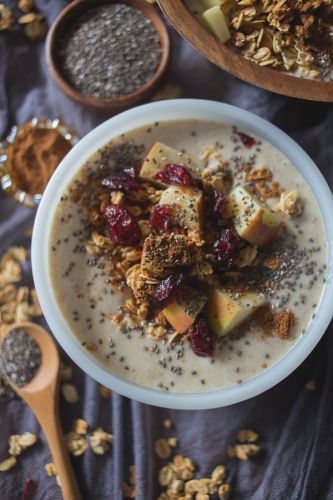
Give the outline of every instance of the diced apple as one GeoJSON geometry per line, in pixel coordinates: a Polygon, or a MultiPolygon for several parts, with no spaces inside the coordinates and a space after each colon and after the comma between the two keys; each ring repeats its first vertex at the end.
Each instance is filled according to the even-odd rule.
{"type": "Polygon", "coordinates": [[[267,207],[262,204],[248,191],[245,188],[238,186],[230,193],[227,209],[232,217],[235,228],[240,237],[253,244],[253,245],[262,246],[278,235],[284,224],[281,218],[275,213],[267,207]]]}
{"type": "Polygon", "coordinates": [[[229,11],[235,4],[234,0],[200,0],[201,5],[203,6],[204,10],[210,9],[212,7],[216,6],[220,6],[222,10],[226,15],[229,11]]]}
{"type": "Polygon", "coordinates": [[[186,186],[175,186],[170,186],[163,191],[159,204],[166,204],[173,207],[173,221],[188,231],[188,236],[195,240],[199,240],[203,222],[203,194],[201,190],[186,186]]]}
{"type": "MultiPolygon", "coordinates": [[[[158,142],[153,145],[143,163],[140,172],[140,177],[149,180],[154,180],[153,178],[156,173],[162,170],[167,164],[181,164],[185,166],[194,177],[198,177],[199,164],[190,156],[161,143],[158,142]]],[[[153,181],[163,185],[165,185],[160,181],[153,181]]]]}
{"type": "Polygon", "coordinates": [[[206,312],[207,321],[214,334],[220,337],[226,335],[232,330],[238,326],[243,322],[259,307],[265,303],[265,296],[251,292],[247,292],[242,294],[220,288],[214,288],[209,297],[206,312]]]}
{"type": "Polygon", "coordinates": [[[184,289],[180,297],[175,299],[165,308],[162,311],[165,317],[175,331],[179,333],[185,332],[194,322],[196,318],[203,308],[207,301],[207,297],[192,289],[184,289]]]}
{"type": "Polygon", "coordinates": [[[189,10],[194,16],[198,16],[198,14],[200,14],[208,7],[206,7],[202,4],[202,0],[186,0],[185,2],[186,6],[189,10]]]}
{"type": "Polygon", "coordinates": [[[226,43],[230,38],[230,33],[226,17],[220,5],[215,5],[202,13],[201,16],[203,23],[209,30],[212,33],[223,43],[226,43]]]}

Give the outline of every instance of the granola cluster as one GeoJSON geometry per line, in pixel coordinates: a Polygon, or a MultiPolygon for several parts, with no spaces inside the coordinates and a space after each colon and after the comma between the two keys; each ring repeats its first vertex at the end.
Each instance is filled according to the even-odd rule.
{"type": "Polygon", "coordinates": [[[310,0],[306,1],[294,0],[235,0],[235,6],[230,13],[229,25],[231,36],[229,44],[246,58],[260,65],[283,71],[297,73],[306,78],[324,78],[331,72],[333,51],[332,39],[333,17],[333,0],[310,0]]]}

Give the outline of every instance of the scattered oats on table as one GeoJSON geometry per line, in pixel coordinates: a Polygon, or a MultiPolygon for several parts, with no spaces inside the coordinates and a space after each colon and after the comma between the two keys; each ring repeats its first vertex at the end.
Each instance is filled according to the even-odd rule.
{"type": "Polygon", "coordinates": [[[181,87],[174,84],[169,83],[167,84],[166,84],[162,87],[155,93],[151,99],[151,101],[155,101],[172,99],[179,98],[183,96],[183,90],[181,87]]]}
{"type": "Polygon", "coordinates": [[[112,391],[108,388],[103,385],[99,385],[99,392],[101,396],[102,397],[106,399],[110,399],[112,395],[112,391]]]}
{"type": "Polygon", "coordinates": [[[34,445],[37,441],[37,436],[29,432],[26,432],[20,435],[16,434],[10,435],[8,442],[9,446],[9,454],[12,456],[18,456],[27,448],[34,445]]]}
{"type": "Polygon", "coordinates": [[[62,361],[60,364],[60,380],[63,381],[68,381],[72,379],[73,373],[73,367],[68,365],[65,365],[62,361]]]}
{"type": "Polygon", "coordinates": [[[243,429],[239,431],[237,435],[238,441],[241,443],[253,443],[257,441],[259,437],[259,434],[252,430],[248,429],[243,429]]]}
{"type": "Polygon", "coordinates": [[[159,484],[167,489],[160,494],[159,500],[168,500],[175,499],[190,500],[194,498],[200,500],[205,500],[216,494],[220,500],[226,500],[231,490],[230,484],[224,483],[227,474],[226,467],[222,465],[216,466],[210,477],[198,479],[193,479],[194,474],[196,469],[192,460],[177,454],[172,461],[160,469],[159,474],[159,484]]]}
{"type": "Polygon", "coordinates": [[[87,434],[88,428],[88,423],[83,419],[79,418],[75,420],[73,426],[73,430],[77,433],[84,436],[85,435],[87,434]]]}
{"type": "Polygon", "coordinates": [[[108,451],[110,448],[110,444],[112,444],[114,439],[113,435],[108,433],[101,428],[98,428],[91,434],[90,439],[90,444],[93,452],[97,454],[101,455],[108,451]]]}
{"type": "Polygon", "coordinates": [[[73,384],[65,383],[61,385],[61,391],[64,398],[68,403],[72,404],[76,404],[79,400],[79,398],[78,393],[76,388],[73,384]]]}
{"type": "Polygon", "coordinates": [[[26,13],[30,11],[31,11],[34,6],[34,0],[19,0],[18,4],[18,8],[22,11],[26,13]]]}
{"type": "Polygon", "coordinates": [[[6,324],[21,321],[29,321],[35,317],[40,317],[42,313],[35,290],[33,289],[29,290],[27,286],[16,287],[15,283],[21,281],[22,277],[22,272],[21,265],[27,260],[27,249],[23,247],[17,247],[13,246],[8,248],[0,260],[0,322],[6,324]]]}
{"type": "Polygon", "coordinates": [[[13,14],[11,10],[4,4],[0,4],[0,31],[3,31],[8,29],[12,27],[15,21],[14,15],[13,14]]]}
{"type": "Polygon", "coordinates": [[[132,464],[129,468],[130,478],[128,483],[126,482],[123,483],[123,492],[125,497],[128,498],[135,498],[136,496],[136,484],[137,480],[136,473],[136,466],[132,464]]]}
{"type": "Polygon", "coordinates": [[[170,437],[172,438],[168,438],[168,441],[167,439],[169,445],[172,447],[176,447],[178,443],[178,439],[175,437],[170,437]]]}
{"type": "Polygon", "coordinates": [[[84,437],[73,430],[74,431],[71,431],[65,435],[65,442],[69,453],[74,456],[79,456],[83,454],[86,450],[88,445],[86,440],[84,437]]]}
{"type": "Polygon", "coordinates": [[[171,429],[173,426],[173,424],[171,420],[169,419],[165,419],[163,422],[163,424],[164,428],[169,429],[171,429]]]}
{"type": "Polygon", "coordinates": [[[306,389],[310,391],[315,391],[317,387],[316,381],[314,379],[310,379],[306,384],[306,389]]]}
{"type": "Polygon", "coordinates": [[[233,458],[234,457],[235,457],[241,460],[247,460],[252,456],[253,456],[257,455],[260,451],[261,447],[255,444],[247,443],[245,444],[238,444],[231,446],[229,446],[227,452],[229,457],[233,458]]]}
{"type": "Polygon", "coordinates": [[[57,482],[59,486],[61,486],[59,477],[57,473],[55,465],[52,462],[50,463],[45,464],[44,468],[47,475],[48,476],[50,477],[55,476],[57,482]]]}
{"type": "Polygon", "coordinates": [[[157,439],[155,442],[155,451],[159,458],[164,459],[166,459],[170,457],[172,452],[170,444],[168,440],[169,439],[157,439]]]}
{"type": "Polygon", "coordinates": [[[56,468],[53,462],[45,464],[44,468],[46,472],[47,476],[53,476],[57,474],[56,468]]]}
{"type": "Polygon", "coordinates": [[[9,470],[16,465],[17,461],[15,456],[10,456],[10,457],[6,459],[0,463],[0,472],[5,472],[9,470]]]}

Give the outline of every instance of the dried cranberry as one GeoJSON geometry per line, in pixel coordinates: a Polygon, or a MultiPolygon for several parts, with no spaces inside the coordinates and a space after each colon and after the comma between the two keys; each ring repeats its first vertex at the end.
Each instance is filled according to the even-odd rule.
{"type": "Polygon", "coordinates": [[[240,139],[243,144],[246,148],[251,148],[256,144],[256,140],[252,137],[245,133],[244,132],[236,131],[235,133],[240,139]]]}
{"type": "Polygon", "coordinates": [[[189,337],[191,342],[191,346],[193,350],[198,356],[207,357],[212,357],[214,353],[214,348],[213,337],[210,331],[205,319],[200,318],[195,321],[187,331],[189,337]]]}
{"type": "Polygon", "coordinates": [[[214,200],[213,211],[216,215],[221,216],[222,216],[224,211],[225,205],[225,200],[224,196],[221,192],[214,190],[213,196],[214,194],[214,200]]]}
{"type": "Polygon", "coordinates": [[[163,280],[156,286],[154,294],[154,298],[159,307],[164,308],[171,303],[174,298],[175,298],[180,287],[184,285],[185,281],[185,276],[182,272],[178,274],[172,274],[167,278],[163,280]]]}
{"type": "Polygon", "coordinates": [[[136,191],[142,188],[141,184],[136,180],[136,174],[134,168],[128,168],[122,172],[114,174],[102,180],[102,185],[112,190],[118,191],[122,191],[126,192],[134,190],[136,191]]]}
{"type": "Polygon", "coordinates": [[[216,256],[217,261],[221,267],[229,269],[233,265],[235,251],[237,244],[237,239],[235,235],[232,230],[228,228],[224,228],[221,232],[219,239],[214,242],[213,247],[214,252],[216,256]]]}
{"type": "Polygon", "coordinates": [[[123,245],[132,244],[138,241],[141,236],[141,230],[136,220],[125,208],[120,205],[115,204],[111,204],[106,207],[104,214],[104,218],[107,225],[108,232],[111,240],[118,244],[123,245]]]}
{"type": "Polygon", "coordinates": [[[184,165],[171,164],[167,164],[162,171],[156,173],[153,178],[160,181],[164,182],[168,184],[180,184],[189,186],[193,184],[193,180],[191,174],[184,165]]]}
{"type": "Polygon", "coordinates": [[[165,204],[155,206],[151,213],[150,222],[151,227],[157,231],[168,231],[171,226],[171,214],[172,210],[171,205],[165,204]]]}
{"type": "Polygon", "coordinates": [[[30,500],[32,492],[34,485],[34,481],[30,478],[26,480],[22,494],[22,500],[30,500]]]}

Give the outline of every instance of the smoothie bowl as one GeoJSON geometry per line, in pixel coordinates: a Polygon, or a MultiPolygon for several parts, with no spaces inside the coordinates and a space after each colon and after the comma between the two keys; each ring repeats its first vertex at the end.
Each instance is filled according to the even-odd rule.
{"type": "Polygon", "coordinates": [[[182,409],[214,408],[238,402],[263,392],[283,379],[301,363],[321,338],[333,314],[332,275],[333,202],[331,193],[318,169],[302,149],[280,130],[252,113],[221,103],[196,100],[178,100],[144,105],[125,112],[105,122],[82,139],[64,159],[49,183],[36,216],[32,245],[33,272],[37,293],[48,324],[67,354],[87,373],[99,382],[128,397],[154,405],[182,409]]]}

